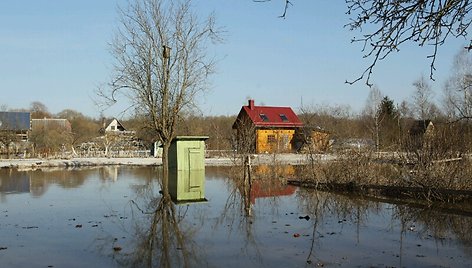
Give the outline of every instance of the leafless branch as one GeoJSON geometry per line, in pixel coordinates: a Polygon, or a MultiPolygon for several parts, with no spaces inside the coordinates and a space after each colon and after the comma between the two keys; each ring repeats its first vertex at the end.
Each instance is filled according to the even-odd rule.
{"type": "MultiPolygon", "coordinates": [[[[282,15],[278,16],[281,18],[286,18],[287,13],[289,6],[293,6],[293,3],[289,0],[284,0],[285,4],[282,15]]],[[[265,2],[271,2],[271,0],[253,0],[253,2],[260,2],[258,3],[265,2]]]]}
{"type": "Polygon", "coordinates": [[[393,52],[398,52],[404,42],[412,42],[422,46],[433,46],[432,52],[427,57],[431,59],[430,70],[430,79],[434,79],[435,66],[438,49],[451,37],[468,37],[467,30],[471,23],[470,12],[472,8],[472,2],[465,0],[405,0],[401,1],[391,0],[345,0],[348,7],[347,14],[351,16],[351,21],[344,26],[352,30],[367,31],[358,38],[354,38],[351,42],[360,42],[364,44],[363,50],[365,58],[373,58],[372,62],[358,78],[345,83],[352,84],[365,79],[367,85],[371,86],[370,79],[375,65],[393,52]]]}

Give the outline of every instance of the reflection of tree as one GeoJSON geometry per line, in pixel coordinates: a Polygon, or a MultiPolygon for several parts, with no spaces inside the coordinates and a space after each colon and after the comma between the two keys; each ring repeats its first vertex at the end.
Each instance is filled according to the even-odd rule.
{"type": "Polygon", "coordinates": [[[228,236],[232,235],[233,231],[238,230],[245,236],[243,240],[245,244],[243,248],[245,250],[256,254],[258,260],[261,261],[261,253],[257,242],[253,232],[254,228],[253,223],[255,219],[255,216],[252,211],[251,196],[251,188],[252,186],[250,174],[245,166],[234,166],[229,170],[228,175],[227,184],[229,188],[229,194],[227,198],[223,209],[216,225],[226,226],[228,236]]]}
{"type": "Polygon", "coordinates": [[[45,169],[43,170],[29,171],[26,173],[30,176],[31,182],[31,192],[33,196],[40,196],[44,194],[49,186],[49,185],[54,184],[58,185],[64,188],[77,188],[83,185],[88,178],[93,175],[95,171],[92,169],[76,169],[72,170],[64,169],[45,169]]]}
{"type": "Polygon", "coordinates": [[[464,251],[467,255],[472,256],[472,233],[469,231],[472,230],[472,214],[465,212],[462,214],[450,214],[439,212],[430,207],[423,208],[401,205],[395,206],[395,212],[394,217],[400,220],[402,224],[402,234],[403,236],[406,230],[413,231],[417,233],[420,238],[424,238],[431,237],[441,244],[445,242],[448,237],[453,236],[464,246],[464,251]]]}
{"type": "Polygon", "coordinates": [[[373,215],[383,215],[387,208],[386,203],[389,203],[388,208],[393,209],[390,226],[386,221],[386,228],[390,227],[398,233],[398,247],[399,267],[403,265],[405,255],[409,255],[406,237],[412,234],[418,236],[419,241],[432,239],[438,246],[455,241],[459,241],[466,255],[472,256],[472,235],[470,231],[472,227],[472,214],[466,210],[461,210],[450,208],[441,209],[417,203],[408,203],[404,201],[374,199],[367,197],[335,194],[308,189],[301,189],[298,193],[299,205],[304,213],[309,214],[309,220],[313,223],[312,241],[307,258],[307,262],[321,261],[316,255],[316,246],[323,234],[319,229],[325,227],[326,218],[332,217],[337,218],[341,225],[346,221],[356,224],[357,243],[360,243],[361,227],[368,222],[373,215]]]}
{"type": "Polygon", "coordinates": [[[18,193],[26,193],[30,192],[30,180],[28,176],[23,172],[19,172],[15,170],[11,169],[0,169],[0,202],[6,202],[6,195],[13,193],[13,194],[18,193]]]}
{"type": "Polygon", "coordinates": [[[186,207],[176,207],[171,200],[160,195],[156,197],[153,182],[149,181],[144,187],[135,188],[138,195],[142,200],[133,201],[133,213],[136,217],[134,238],[135,240],[134,250],[129,254],[122,255],[122,259],[117,261],[124,266],[141,267],[191,267],[200,266],[195,244],[191,239],[194,232],[193,228],[183,221],[187,212],[186,207]]]}
{"type": "Polygon", "coordinates": [[[231,167],[228,171],[226,184],[229,188],[228,190],[229,194],[227,198],[220,216],[217,221],[216,225],[224,226],[228,231],[228,236],[230,236],[235,232],[243,235],[244,246],[242,247],[245,252],[246,256],[254,256],[256,261],[262,263],[263,257],[259,243],[256,238],[256,234],[254,233],[257,216],[254,211],[257,198],[270,198],[269,203],[270,207],[275,211],[278,206],[278,200],[279,196],[287,195],[284,182],[280,178],[285,169],[278,166],[251,166],[246,163],[245,165],[238,165],[231,167]]]}
{"type": "Polygon", "coordinates": [[[348,221],[356,223],[357,244],[360,242],[360,228],[368,219],[368,215],[371,213],[378,213],[380,210],[380,204],[373,202],[369,202],[358,197],[352,196],[337,195],[331,193],[308,189],[307,190],[301,189],[298,194],[301,210],[302,212],[307,214],[307,220],[311,220],[312,224],[313,224],[312,239],[307,257],[307,263],[312,263],[314,258],[317,262],[317,265],[322,265],[321,260],[316,256],[315,247],[318,240],[323,236],[318,229],[328,215],[333,215],[342,223],[348,221]]]}

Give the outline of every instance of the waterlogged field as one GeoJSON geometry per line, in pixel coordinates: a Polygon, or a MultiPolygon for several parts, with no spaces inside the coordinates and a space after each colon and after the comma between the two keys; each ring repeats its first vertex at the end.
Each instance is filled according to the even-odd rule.
{"type": "Polygon", "coordinates": [[[439,211],[418,206],[392,204],[280,185],[276,179],[259,181],[255,178],[249,188],[241,185],[234,172],[226,168],[206,168],[206,197],[209,202],[177,205],[162,202],[159,192],[159,168],[104,167],[91,169],[26,171],[0,170],[0,267],[222,267],[472,267],[472,216],[466,213],[444,209],[439,211]]]}

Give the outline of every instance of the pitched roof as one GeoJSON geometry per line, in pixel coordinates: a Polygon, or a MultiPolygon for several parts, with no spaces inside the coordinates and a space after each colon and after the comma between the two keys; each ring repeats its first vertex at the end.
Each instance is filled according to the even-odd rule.
{"type": "Polygon", "coordinates": [[[114,118],[106,125],[105,130],[108,131],[126,131],[126,129],[123,125],[118,119],[114,118]],[[113,128],[114,127],[116,128],[113,128]]]}
{"type": "Polygon", "coordinates": [[[26,131],[30,129],[30,119],[31,117],[29,112],[0,112],[0,130],[26,131]]]}
{"type": "Polygon", "coordinates": [[[302,127],[303,123],[299,119],[290,107],[282,107],[260,106],[254,106],[254,100],[249,100],[248,105],[242,107],[238,117],[243,113],[246,113],[254,124],[255,126],[260,127],[302,127]]]}

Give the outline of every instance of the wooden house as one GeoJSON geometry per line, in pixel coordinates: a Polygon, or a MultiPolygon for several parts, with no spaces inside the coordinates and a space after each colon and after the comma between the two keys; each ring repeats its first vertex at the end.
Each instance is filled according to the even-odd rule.
{"type": "Polygon", "coordinates": [[[294,138],[295,144],[295,149],[299,152],[308,152],[315,153],[324,152],[328,150],[330,146],[330,136],[331,136],[329,132],[319,127],[315,127],[305,126],[305,127],[298,129],[296,133],[294,138]]]}
{"type": "Polygon", "coordinates": [[[291,152],[295,152],[294,139],[296,130],[302,127],[303,123],[299,119],[290,107],[255,106],[254,100],[249,100],[248,105],[242,107],[232,128],[236,131],[236,146],[238,151],[243,151],[255,153],[291,152]]]}

